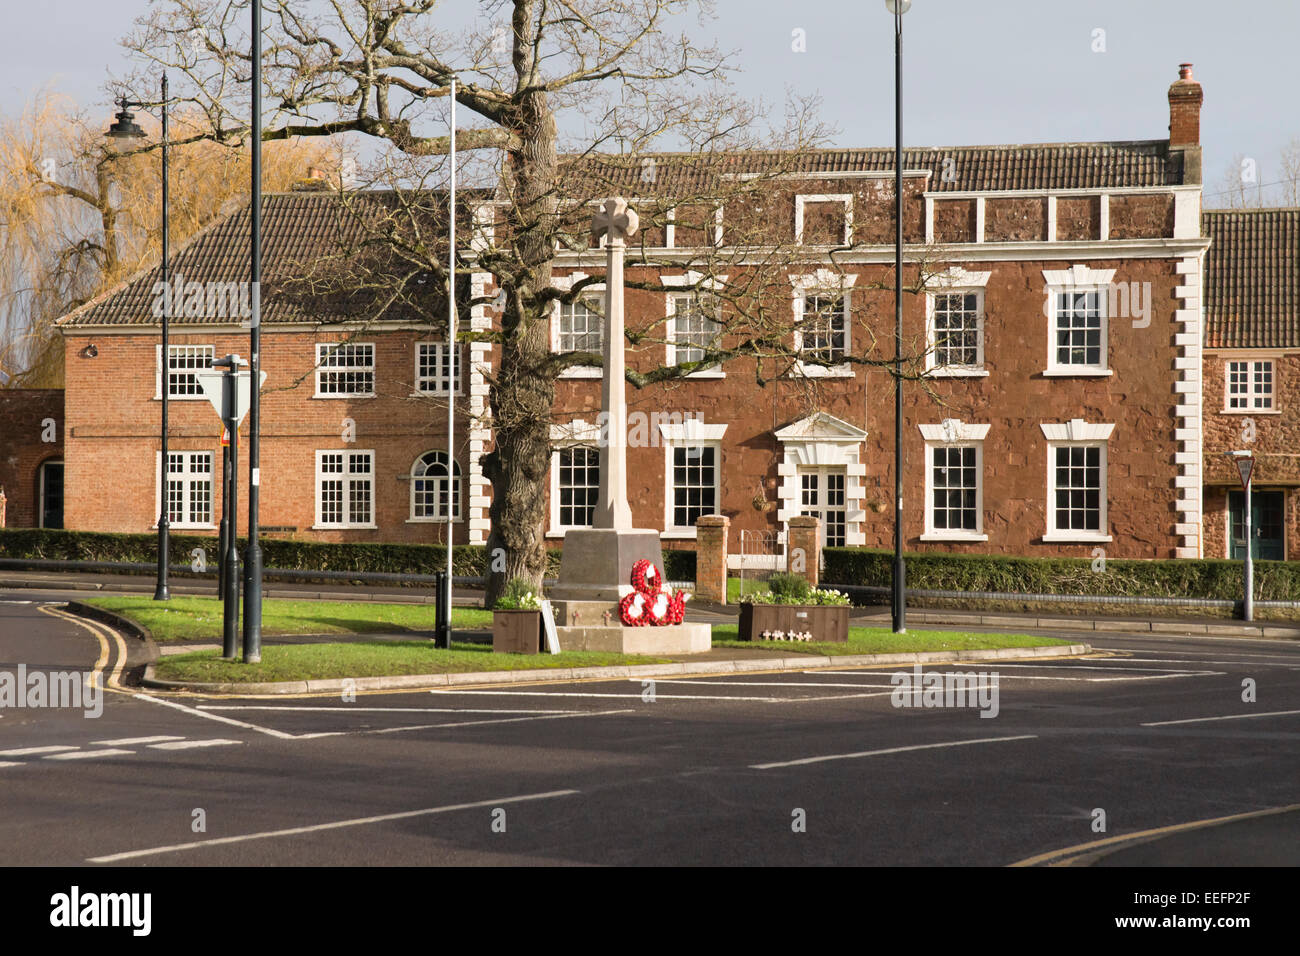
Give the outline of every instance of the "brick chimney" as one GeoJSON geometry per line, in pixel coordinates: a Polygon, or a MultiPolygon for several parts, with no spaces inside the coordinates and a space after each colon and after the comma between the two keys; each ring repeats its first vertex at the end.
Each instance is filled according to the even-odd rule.
{"type": "Polygon", "coordinates": [[[312,165],[308,169],[308,174],[306,178],[294,182],[291,186],[292,191],[323,191],[331,188],[327,172],[324,168],[312,165]]]}
{"type": "Polygon", "coordinates": [[[1171,151],[1181,150],[1184,158],[1184,183],[1201,183],[1201,149],[1199,140],[1200,116],[1203,99],[1203,87],[1193,78],[1192,63],[1181,63],[1179,70],[1179,79],[1171,85],[1168,91],[1168,99],[1170,112],[1169,135],[1169,147],[1171,151]]]}

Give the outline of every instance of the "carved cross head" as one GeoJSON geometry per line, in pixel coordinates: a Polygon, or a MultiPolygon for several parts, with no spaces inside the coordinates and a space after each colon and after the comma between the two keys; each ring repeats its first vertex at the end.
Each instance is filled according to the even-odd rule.
{"type": "Polygon", "coordinates": [[[625,241],[636,233],[640,220],[635,210],[629,208],[626,200],[621,197],[614,197],[604,201],[600,210],[593,215],[591,233],[591,246],[596,247],[603,236],[608,236],[609,244],[625,241]]]}

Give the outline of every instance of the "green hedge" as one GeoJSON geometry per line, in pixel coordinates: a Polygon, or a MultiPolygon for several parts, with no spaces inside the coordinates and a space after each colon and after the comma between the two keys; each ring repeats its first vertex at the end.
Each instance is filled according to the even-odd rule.
{"type": "MultiPolygon", "coordinates": [[[[431,574],[446,567],[446,546],[417,544],[323,543],[262,538],[264,567],[292,570],[319,570],[413,574],[431,574]]],[[[121,534],[42,529],[0,529],[0,558],[147,563],[157,560],[157,536],[153,534],[121,534]]],[[[170,534],[171,561],[176,564],[187,563],[193,548],[206,549],[208,565],[216,565],[217,539],[212,535],[170,534]]],[[[459,576],[484,576],[489,568],[486,549],[478,544],[453,547],[453,570],[459,576]]],[[[671,580],[695,580],[695,551],[664,551],[666,577],[671,580]]],[[[549,550],[547,576],[558,576],[561,557],[560,549],[549,550]]]]}
{"type": "MultiPolygon", "coordinates": [[[[908,589],[1073,595],[1105,595],[1202,598],[1240,600],[1242,588],[1242,562],[1208,559],[1106,560],[1104,571],[1094,571],[1092,558],[1029,558],[983,555],[923,553],[906,555],[908,589]]],[[[888,587],[892,577],[893,550],[846,548],[829,548],[824,551],[824,583],[888,587]]],[[[1256,597],[1261,600],[1300,601],[1300,562],[1256,561],[1254,573],[1256,597]]]]}

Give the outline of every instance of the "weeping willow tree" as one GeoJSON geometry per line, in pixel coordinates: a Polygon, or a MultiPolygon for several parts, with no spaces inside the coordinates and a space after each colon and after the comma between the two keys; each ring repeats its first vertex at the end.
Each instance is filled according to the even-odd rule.
{"type": "MultiPolygon", "coordinates": [[[[63,347],[53,322],[155,262],[161,251],[161,159],[159,122],[143,110],[135,114],[148,139],[127,153],[114,152],[104,134],[111,113],[88,114],[64,98],[44,93],[17,116],[0,117],[0,387],[63,387],[63,347]]],[[[206,134],[202,113],[174,109],[171,121],[169,223],[172,245],[179,244],[248,198],[250,173],[248,151],[219,144],[206,134]]],[[[345,159],[334,141],[289,139],[266,147],[263,163],[263,189],[269,191],[284,190],[305,177],[312,166],[336,173],[345,159]]]]}

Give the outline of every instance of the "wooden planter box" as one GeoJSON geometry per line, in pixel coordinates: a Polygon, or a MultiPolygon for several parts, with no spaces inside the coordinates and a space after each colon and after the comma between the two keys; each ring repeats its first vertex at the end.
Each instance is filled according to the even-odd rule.
{"type": "MultiPolygon", "coordinates": [[[[762,632],[811,632],[813,642],[847,642],[850,606],[792,605],[765,605],[745,602],[740,605],[739,639],[749,641],[763,640],[762,632]]],[[[783,641],[770,641],[775,645],[783,641]]]]}
{"type": "Polygon", "coordinates": [[[538,654],[542,646],[542,627],[541,612],[537,610],[493,610],[493,652],[498,653],[538,654]]]}

